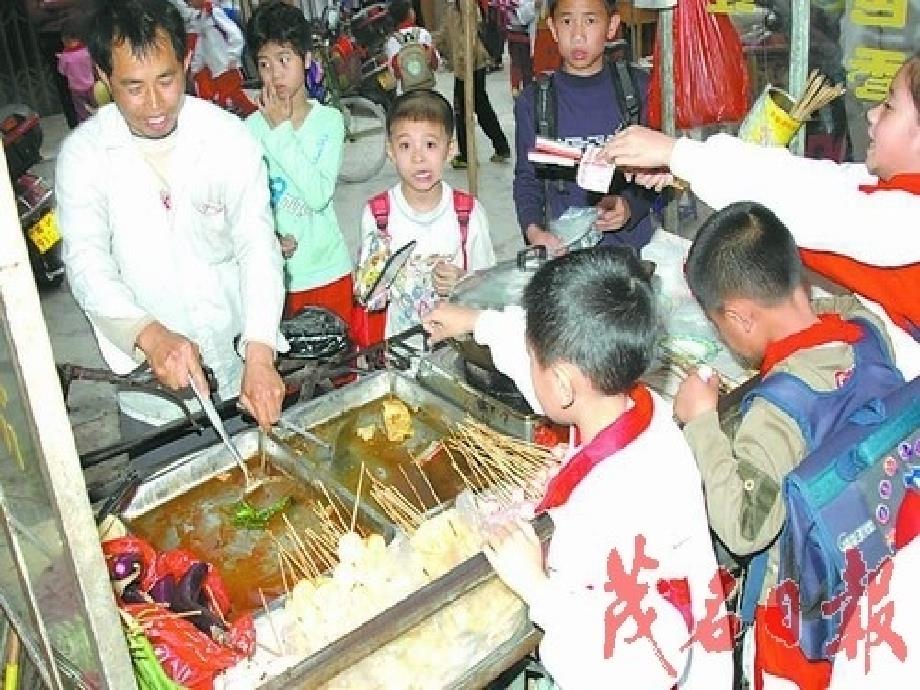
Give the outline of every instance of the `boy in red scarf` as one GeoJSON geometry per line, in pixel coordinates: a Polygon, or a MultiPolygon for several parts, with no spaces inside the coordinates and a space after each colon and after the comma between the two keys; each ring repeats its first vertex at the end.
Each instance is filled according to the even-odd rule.
{"type": "Polygon", "coordinates": [[[532,621],[544,630],[540,658],[558,686],[565,688],[617,688],[728,690],[731,686],[731,640],[705,514],[698,470],[671,417],[669,406],[637,381],[651,363],[658,336],[655,297],[632,249],[623,247],[601,247],[573,252],[545,264],[524,291],[523,308],[481,312],[450,304],[440,304],[423,322],[435,341],[472,331],[477,342],[489,345],[496,367],[513,378],[533,407],[558,423],[576,426],[581,445],[569,453],[536,509],[549,513],[555,527],[545,557],[531,524],[518,520],[497,528],[484,551],[501,579],[528,604],[532,621]],[[724,626],[722,644],[699,640],[702,620],[724,626]],[[622,619],[629,600],[649,617],[634,612],[640,620],[622,619]],[[642,621],[649,626],[634,636],[642,621]],[[630,599],[630,583],[639,595],[630,599]]]}
{"type": "MultiPolygon", "coordinates": [[[[899,366],[909,380],[920,373],[920,350],[901,333],[920,339],[920,243],[915,236],[920,209],[920,53],[907,60],[894,77],[887,99],[868,112],[870,143],[865,164],[845,164],[795,157],[785,149],[760,147],[727,135],[716,135],[703,142],[678,139],[641,127],[630,127],[607,144],[606,153],[615,165],[649,170],[668,165],[673,174],[691,184],[694,194],[716,210],[736,201],[754,200],[771,208],[792,233],[802,252],[806,266],[879,305],[901,332],[892,331],[899,366]]],[[[639,174],[636,181],[660,188],[670,177],[657,174],[639,174]]]]}
{"type": "MultiPolygon", "coordinates": [[[[764,604],[776,583],[780,552],[776,540],[787,518],[781,489],[784,478],[855,410],[873,397],[882,397],[904,382],[893,363],[893,354],[882,323],[852,295],[811,303],[802,280],[803,267],[793,237],[773,213],[759,204],[740,201],[714,213],[701,227],[689,251],[685,269],[689,287],[727,345],[741,358],[759,368],[763,381],[741,402],[742,420],[732,438],[721,429],[717,412],[719,376],[689,375],[680,386],[674,401],[674,416],[684,424],[684,435],[700,466],[711,527],[731,553],[744,557],[758,554],[767,571],[758,583],[755,565],[750,565],[743,601],[750,597],[748,616],[752,617],[755,602],[759,602],[755,632],[758,643],[755,671],[769,666],[764,604]],[[776,385],[785,386],[794,393],[787,396],[776,385]]],[[[830,665],[808,663],[797,649],[780,644],[780,664],[803,690],[826,688],[830,665]]]]}

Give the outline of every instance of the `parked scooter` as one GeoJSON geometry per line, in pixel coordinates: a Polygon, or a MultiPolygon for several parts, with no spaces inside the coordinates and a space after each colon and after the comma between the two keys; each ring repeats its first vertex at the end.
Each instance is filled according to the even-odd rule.
{"type": "Polygon", "coordinates": [[[333,71],[335,86],[325,83],[324,74],[310,75],[309,87],[312,96],[316,97],[328,87],[335,88],[339,96],[363,96],[387,110],[396,98],[396,82],[388,68],[384,48],[386,40],[392,30],[392,23],[386,11],[386,5],[377,4],[363,9],[350,17],[333,6],[327,7],[318,21],[314,22],[315,44],[327,46],[320,56],[324,68],[333,71]]]}
{"type": "Polygon", "coordinates": [[[41,160],[40,148],[42,141],[42,131],[38,114],[26,105],[16,104],[0,108],[0,131],[7,162],[8,172],[16,199],[20,225],[24,234],[30,262],[37,285],[40,289],[57,288],[63,282],[65,270],[61,255],[61,240],[55,217],[53,189],[40,176],[30,173],[29,169],[41,160]]]}

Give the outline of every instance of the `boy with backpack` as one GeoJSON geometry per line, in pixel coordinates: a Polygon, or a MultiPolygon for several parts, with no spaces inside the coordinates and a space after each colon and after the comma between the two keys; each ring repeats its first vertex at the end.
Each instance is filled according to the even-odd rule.
{"type": "Polygon", "coordinates": [[[541,244],[554,251],[560,248],[560,239],[547,230],[549,222],[560,217],[566,209],[574,207],[597,207],[599,215],[596,225],[604,234],[603,244],[624,244],[639,248],[647,243],[653,231],[649,214],[652,196],[645,188],[627,183],[621,174],[616,175],[607,194],[590,193],[576,185],[574,169],[550,167],[540,169],[528,160],[528,152],[534,149],[537,135],[581,147],[602,144],[610,134],[627,124],[635,124],[643,119],[642,95],[646,92],[647,79],[622,60],[608,62],[605,58],[605,43],[615,35],[620,22],[613,0],[550,0],[548,24],[562,56],[562,69],[550,75],[544,75],[524,90],[515,102],[516,156],[513,196],[519,223],[528,244],[541,244]]]}
{"type": "MultiPolygon", "coordinates": [[[[414,243],[408,258],[389,288],[385,336],[400,333],[420,323],[421,317],[432,308],[438,297],[447,295],[462,275],[467,272],[492,267],[495,262],[488,221],[481,205],[470,194],[453,189],[442,180],[443,170],[454,150],[452,141],[454,118],[450,104],[439,93],[428,90],[415,90],[398,96],[387,116],[387,151],[401,181],[396,186],[373,197],[365,207],[362,217],[362,239],[355,279],[357,297],[361,302],[375,282],[387,260],[402,248],[414,243]]],[[[386,304],[366,304],[367,310],[380,310],[386,304]]]]}
{"type": "Polygon", "coordinates": [[[438,65],[438,55],[432,44],[432,36],[425,28],[417,26],[415,12],[410,0],[389,0],[388,12],[396,28],[386,43],[387,64],[396,79],[400,93],[418,89],[434,89],[436,84],[435,71],[438,65]]]}
{"type": "Polygon", "coordinates": [[[570,449],[534,511],[551,516],[555,530],[544,550],[531,525],[517,517],[493,526],[484,551],[499,577],[528,604],[530,617],[545,633],[540,644],[540,659],[559,688],[615,688],[729,690],[732,681],[730,645],[697,644],[705,611],[712,613],[711,622],[726,620],[700,485],[699,471],[671,419],[669,406],[638,381],[653,359],[658,333],[656,302],[650,282],[633,251],[624,247],[597,247],[570,252],[543,265],[525,288],[521,307],[481,311],[448,303],[440,305],[423,321],[434,342],[471,332],[476,342],[489,346],[496,366],[515,381],[535,409],[559,424],[576,426],[581,445],[570,449]],[[620,569],[636,578],[629,585],[616,575],[620,569]],[[632,618],[637,608],[646,613],[643,624],[632,618]]]}
{"type": "MultiPolygon", "coordinates": [[[[727,548],[738,556],[755,555],[749,567],[742,596],[742,618],[750,622],[757,602],[755,673],[766,664],[772,650],[760,647],[768,597],[776,584],[780,558],[777,539],[788,517],[782,488],[785,477],[825,440],[840,431],[855,411],[874,398],[882,398],[904,383],[894,364],[890,342],[880,320],[851,295],[811,302],[802,280],[802,261],[789,231],[770,210],[756,203],[739,201],[717,212],[702,226],[689,251],[685,268],[688,286],[728,346],[742,359],[760,368],[762,381],[742,402],[742,419],[733,439],[722,431],[717,414],[718,376],[689,375],[681,385],[674,400],[674,415],[684,426],[684,434],[701,468],[711,527],[727,548]]],[[[826,662],[809,663],[798,649],[781,649],[788,676],[802,687],[825,687],[829,668],[826,662]]]]}

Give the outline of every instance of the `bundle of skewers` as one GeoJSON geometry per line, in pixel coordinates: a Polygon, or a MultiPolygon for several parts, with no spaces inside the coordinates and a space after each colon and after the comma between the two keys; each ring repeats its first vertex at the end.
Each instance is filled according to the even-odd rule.
{"type": "MultiPolygon", "coordinates": [[[[527,501],[537,501],[542,495],[548,478],[558,465],[550,450],[542,446],[510,437],[495,431],[483,424],[470,418],[457,426],[443,442],[438,442],[439,449],[444,448],[450,466],[471,493],[486,498],[500,509],[510,509],[527,501]]],[[[434,507],[442,503],[425,471],[424,461],[433,454],[427,451],[422,458],[414,458],[408,471],[403,467],[399,467],[413,495],[405,496],[395,487],[387,485],[370,475],[371,486],[370,495],[392,522],[411,535],[425,522],[427,513],[434,507]]]]}
{"type": "Polygon", "coordinates": [[[811,70],[802,96],[796,100],[788,114],[799,122],[805,122],[815,113],[845,93],[845,87],[840,84],[832,84],[827,77],[816,70],[811,70]]]}
{"type": "Polygon", "coordinates": [[[444,445],[451,460],[451,465],[464,481],[465,485],[474,492],[489,491],[504,507],[509,507],[520,499],[537,501],[542,497],[548,478],[559,465],[549,448],[502,434],[473,419],[468,419],[455,429],[444,445]],[[465,477],[458,462],[460,458],[469,469],[469,474],[465,477]]]}

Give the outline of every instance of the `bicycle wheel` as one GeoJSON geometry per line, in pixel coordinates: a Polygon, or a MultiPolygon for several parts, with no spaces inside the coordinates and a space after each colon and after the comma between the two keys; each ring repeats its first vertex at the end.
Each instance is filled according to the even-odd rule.
{"type": "Polygon", "coordinates": [[[363,97],[357,96],[340,98],[340,109],[343,115],[345,128],[345,138],[340,171],[337,179],[344,182],[363,182],[373,177],[382,167],[386,159],[386,112],[378,105],[363,97]]]}

